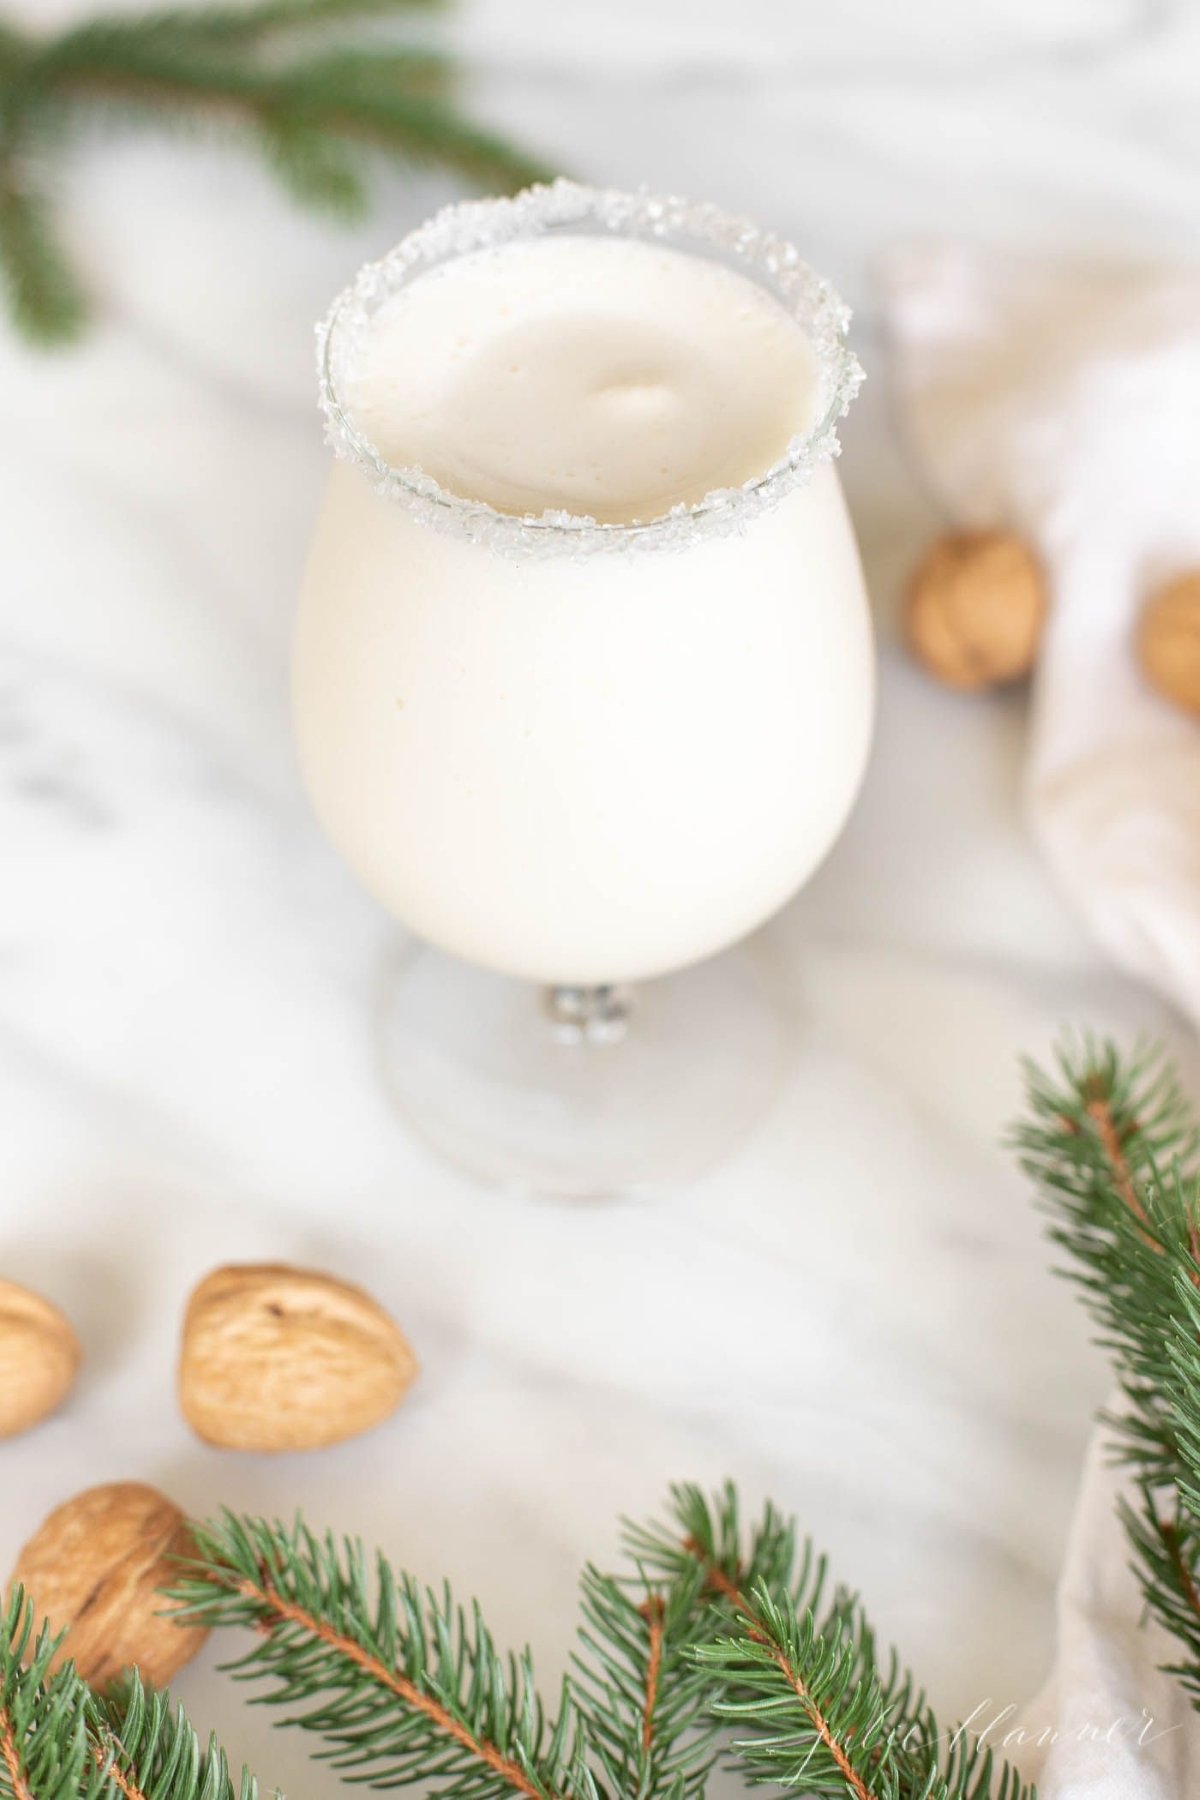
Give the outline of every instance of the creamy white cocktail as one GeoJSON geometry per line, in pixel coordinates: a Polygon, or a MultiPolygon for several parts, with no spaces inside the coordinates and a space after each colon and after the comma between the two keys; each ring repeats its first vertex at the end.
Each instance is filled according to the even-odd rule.
{"type": "Polygon", "coordinates": [[[295,722],[303,773],[324,828],[370,890],[423,941],[490,971],[575,990],[656,977],[711,956],[769,918],[810,874],[840,831],[863,773],[874,701],[870,632],[857,551],[832,462],[834,424],[858,380],[838,302],[785,245],[708,209],[558,186],[506,201],[451,209],[364,273],[335,307],[322,340],[323,397],[338,461],[316,531],[300,609],[294,661],[295,722]]]}
{"type": "MultiPolygon", "coordinates": [[[[295,657],[296,722],[303,770],[324,827],[370,889],[421,938],[489,968],[546,982],[583,984],[641,979],[690,963],[738,939],[780,907],[832,844],[859,785],[873,707],[869,637],[858,558],[838,483],[829,463],[737,528],[696,530],[675,548],[627,534],[605,549],[583,538],[546,555],[536,537],[473,541],[344,462],[334,470],[306,579],[295,657]]],[[[642,239],[565,233],[486,246],[424,270],[384,299],[347,354],[338,391],[348,419],[390,467],[421,469],[447,492],[513,514],[589,516],[613,528],[649,521],[765,475],[828,406],[817,349],[774,294],[725,264],[642,239]]]]}

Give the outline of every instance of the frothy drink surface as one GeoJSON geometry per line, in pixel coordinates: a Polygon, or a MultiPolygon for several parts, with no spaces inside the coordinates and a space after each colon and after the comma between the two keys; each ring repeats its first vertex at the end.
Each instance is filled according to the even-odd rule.
{"type": "Polygon", "coordinates": [[[817,360],[807,337],[778,301],[743,275],[718,263],[640,240],[577,236],[530,240],[472,253],[422,274],[387,300],[354,352],[344,395],[356,425],[393,466],[419,467],[455,494],[519,515],[559,509],[615,524],[654,519],[678,504],[694,504],[712,489],[741,486],[777,463],[793,436],[811,427],[817,386],[817,360]]]}

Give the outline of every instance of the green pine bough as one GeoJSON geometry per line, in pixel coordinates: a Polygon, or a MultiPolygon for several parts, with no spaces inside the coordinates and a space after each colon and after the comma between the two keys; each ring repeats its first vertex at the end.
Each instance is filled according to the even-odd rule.
{"type": "MultiPolygon", "coordinates": [[[[233,1513],[194,1528],[194,1551],[171,1598],[181,1615],[211,1628],[249,1632],[249,1647],[227,1667],[290,1725],[313,1734],[316,1754],[350,1779],[380,1790],[410,1786],[447,1800],[702,1800],[714,1767],[814,1800],[1034,1800],[1034,1790],[966,1729],[944,1729],[897,1654],[880,1647],[857,1595],[829,1583],[824,1561],[771,1506],[748,1527],[732,1486],[713,1496],[676,1487],[663,1522],[625,1526],[626,1566],[616,1574],[584,1570],[580,1626],[569,1670],[552,1708],[540,1695],[530,1657],[499,1651],[477,1607],[464,1612],[447,1589],[433,1593],[352,1542],[233,1513]]],[[[1109,1046],[1085,1044],[1048,1075],[1030,1067],[1028,1113],[1014,1137],[1051,1216],[1051,1230],[1116,1362],[1124,1403],[1111,1422],[1134,1484],[1124,1519],[1148,1605],[1180,1645],[1175,1672],[1200,1710],[1200,1142],[1173,1075],[1153,1053],[1122,1061],[1109,1046]]],[[[252,1777],[234,1779],[219,1744],[203,1746],[183,1711],[132,1677],[114,1697],[91,1692],[70,1665],[51,1667],[57,1645],[18,1590],[0,1624],[0,1800],[258,1800],[252,1777]]]]}
{"type": "Polygon", "coordinates": [[[232,138],[263,156],[295,200],[340,215],[360,214],[367,204],[371,154],[449,168],[486,189],[506,191],[549,177],[537,159],[473,122],[456,102],[453,64],[422,45],[402,46],[375,30],[347,39],[346,30],[399,11],[429,10],[436,0],[245,0],[238,4],[98,17],[41,39],[0,21],[0,268],[13,321],[29,340],[52,345],[76,338],[87,320],[86,296],[53,228],[48,167],[63,142],[95,126],[134,125],[198,129],[232,138]]]}
{"type": "Polygon", "coordinates": [[[1117,1372],[1121,1403],[1108,1421],[1117,1453],[1130,1471],[1132,1497],[1121,1505],[1133,1563],[1150,1610],[1178,1643],[1181,1658],[1169,1667],[1200,1711],[1200,1133],[1171,1068],[1154,1048],[1141,1049],[1124,1061],[1110,1044],[1086,1043],[1060,1054],[1056,1069],[1048,1074],[1029,1064],[1027,1116],[1013,1134],[1024,1167],[1033,1178],[1050,1219],[1050,1237],[1069,1259],[1063,1272],[1076,1283],[1117,1372]]]}
{"type": "MultiPolygon", "coordinates": [[[[583,1577],[582,1620],[572,1665],[552,1708],[540,1697],[529,1655],[502,1655],[477,1609],[460,1610],[448,1590],[433,1593],[350,1541],[231,1513],[194,1530],[195,1551],[172,1598],[183,1615],[212,1628],[249,1630],[251,1646],[229,1667],[235,1678],[258,1685],[257,1699],[283,1709],[284,1723],[314,1734],[316,1755],[350,1779],[378,1789],[409,1787],[449,1800],[697,1800],[719,1759],[741,1771],[748,1783],[770,1782],[815,1800],[1033,1800],[1032,1791],[964,1731],[945,1734],[895,1655],[882,1656],[856,1597],[828,1586],[824,1564],[771,1509],[747,1532],[731,1487],[710,1500],[694,1488],[679,1488],[664,1524],[627,1529],[628,1568],[614,1576],[589,1567],[583,1577]]],[[[0,1795],[6,1800],[257,1800],[251,1776],[235,1782],[216,1742],[203,1749],[186,1715],[132,1677],[113,1698],[90,1692],[69,1663],[50,1673],[56,1641],[44,1629],[35,1644],[32,1605],[17,1592],[0,1633],[0,1795]]]]}

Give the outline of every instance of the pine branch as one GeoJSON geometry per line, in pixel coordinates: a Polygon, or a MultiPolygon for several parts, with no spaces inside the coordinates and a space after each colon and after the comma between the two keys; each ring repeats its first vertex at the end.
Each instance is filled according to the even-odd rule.
{"type": "Polygon", "coordinates": [[[87,1722],[89,1695],[69,1664],[52,1675],[48,1668],[61,1640],[44,1628],[35,1635],[33,1608],[18,1585],[9,1598],[0,1627],[0,1800],[93,1800],[102,1784],[91,1760],[87,1722]]]}
{"type": "Polygon", "coordinates": [[[690,1566],[700,1572],[711,1610],[694,1659],[721,1684],[710,1706],[713,1716],[736,1726],[735,1761],[754,1780],[773,1779],[813,1795],[849,1795],[859,1800],[1034,1800],[1033,1791],[962,1728],[944,1733],[925,1696],[894,1651],[880,1655],[874,1633],[855,1595],[841,1586],[827,1592],[827,1563],[769,1503],[748,1536],[742,1529],[737,1492],[730,1483],[711,1501],[695,1485],[672,1488],[668,1523],[627,1529],[629,1546],[647,1567],[679,1580],[690,1566]]]}
{"type": "Polygon", "coordinates": [[[397,51],[319,53],[277,68],[198,49],[164,49],[151,39],[94,25],[55,44],[25,74],[28,104],[56,117],[60,133],[73,120],[96,110],[135,125],[147,123],[244,130],[276,140],[281,132],[339,149],[343,157],[372,148],[415,164],[435,164],[455,169],[473,182],[506,190],[546,177],[546,167],[463,117],[432,89],[446,80],[447,66],[440,58],[397,51]]]}
{"type": "Polygon", "coordinates": [[[934,1719],[922,1705],[915,1720],[898,1717],[895,1664],[887,1681],[876,1674],[874,1639],[860,1612],[840,1609],[819,1624],[811,1610],[799,1615],[789,1597],[779,1604],[761,1588],[755,1588],[734,1632],[701,1649],[698,1656],[721,1678],[726,1696],[716,1702],[715,1711],[735,1727],[734,1758],[751,1782],[798,1790],[808,1800],[967,1800],[1036,1800],[1035,1791],[988,1751],[970,1743],[961,1731],[952,1735],[945,1750],[934,1719]]]}
{"type": "Polygon", "coordinates": [[[442,0],[254,0],[242,5],[218,4],[194,8],[169,8],[130,15],[111,15],[70,28],[57,43],[83,48],[95,34],[111,44],[124,37],[135,47],[148,42],[183,53],[216,46],[226,50],[258,48],[281,37],[377,18],[386,18],[402,11],[435,11],[442,0]]]}
{"type": "Polygon", "coordinates": [[[299,1521],[292,1528],[226,1513],[219,1522],[196,1528],[196,1560],[176,1595],[187,1617],[211,1626],[248,1625],[258,1632],[258,1643],[230,1668],[240,1679],[268,1681],[265,1703],[301,1708],[286,1721],[317,1733],[326,1745],[321,1755],[352,1778],[377,1788],[419,1784],[447,1800],[502,1800],[517,1792],[528,1800],[597,1800],[578,1717],[565,1689],[558,1719],[548,1722],[536,1691],[529,1654],[501,1659],[476,1607],[469,1624],[449,1596],[425,1592],[379,1557],[371,1580],[360,1544],[317,1538],[299,1521]]]}
{"type": "Polygon", "coordinates": [[[336,140],[311,131],[289,118],[280,117],[273,120],[262,119],[259,126],[260,144],[270,167],[297,201],[348,219],[364,214],[368,199],[366,183],[353,152],[336,140]]]}
{"type": "Polygon", "coordinates": [[[54,237],[45,200],[32,185],[30,177],[14,154],[0,155],[0,267],[10,312],[19,329],[32,341],[45,345],[65,344],[77,338],[84,324],[85,310],[82,292],[54,237]]]}
{"type": "Polygon", "coordinates": [[[583,1617],[570,1685],[606,1792],[623,1800],[649,1800],[653,1796],[671,1796],[673,1800],[700,1800],[715,1757],[715,1722],[708,1711],[713,1683],[697,1665],[693,1654],[707,1635],[709,1620],[702,1570],[694,1566],[665,1584],[643,1569],[624,1577],[605,1575],[589,1564],[582,1580],[583,1617]]]}
{"type": "MultiPolygon", "coordinates": [[[[678,1580],[689,1570],[699,1570],[709,1609],[703,1632],[709,1638],[726,1635],[752,1613],[751,1595],[765,1592],[777,1607],[790,1607],[798,1617],[820,1617],[829,1634],[851,1629],[862,1649],[862,1674],[876,1675],[878,1663],[874,1637],[867,1626],[856,1595],[841,1585],[829,1589],[827,1558],[817,1555],[810,1539],[799,1537],[795,1521],[784,1518],[768,1501],[759,1520],[745,1534],[737,1489],[729,1482],[711,1500],[694,1484],[672,1487],[666,1525],[627,1526],[628,1547],[650,1567],[673,1572],[678,1580]]],[[[896,1656],[889,1654],[887,1687],[894,1700],[897,1724],[909,1733],[916,1722],[929,1723],[923,1697],[906,1682],[896,1656]]]]}
{"type": "MultiPolygon", "coordinates": [[[[155,83],[182,93],[224,90],[275,91],[293,81],[315,86],[324,70],[335,76],[342,70],[381,87],[421,91],[447,85],[454,69],[449,57],[428,47],[399,45],[389,40],[328,46],[285,61],[255,55],[268,26],[262,20],[269,13],[279,30],[290,12],[310,17],[313,6],[253,9],[199,8],[195,11],[94,17],[41,45],[27,45],[20,71],[22,89],[36,102],[63,88],[126,84],[132,93],[145,82],[147,106],[156,103],[155,83]]],[[[392,10],[398,0],[345,0],[319,10],[328,19],[392,10]]]]}
{"type": "MultiPolygon", "coordinates": [[[[959,1732],[944,1745],[931,1712],[894,1655],[881,1663],[872,1632],[853,1595],[826,1587],[825,1565],[771,1507],[743,1542],[736,1492],[729,1486],[711,1503],[693,1487],[675,1489],[669,1526],[626,1527],[636,1571],[621,1577],[585,1572],[581,1640],[556,1722],[546,1719],[528,1657],[501,1659],[475,1608],[470,1624],[450,1598],[423,1591],[379,1557],[370,1572],[360,1545],[233,1514],[192,1530],[195,1548],[173,1597],[182,1615],[205,1625],[251,1627],[258,1640],[231,1668],[237,1678],[269,1684],[259,1699],[289,1708],[287,1719],[321,1738],[321,1755],[353,1780],[378,1788],[412,1785],[453,1800],[702,1800],[719,1727],[733,1727],[732,1757],[752,1782],[771,1780],[818,1800],[1032,1800],[1031,1791],[959,1732]]],[[[244,1773],[237,1793],[218,1744],[203,1751],[185,1715],[132,1680],[123,1703],[89,1695],[70,1664],[52,1678],[47,1671],[58,1641],[43,1634],[26,1669],[33,1614],[18,1596],[0,1652],[0,1800],[257,1800],[254,1782],[244,1773]]]]}
{"type": "Polygon", "coordinates": [[[1024,1168],[1037,1185],[1053,1241],[1069,1255],[1062,1273],[1076,1284],[1100,1332],[1099,1341],[1114,1359],[1128,1410],[1111,1422],[1138,1477],[1153,1486],[1197,1485],[1200,1462],[1187,1437],[1197,1381],[1194,1322],[1186,1318],[1200,1273],[1200,1207],[1193,1168],[1197,1155],[1197,1133],[1173,1074],[1156,1052],[1140,1052],[1125,1067],[1111,1045],[1085,1045],[1080,1052],[1062,1057],[1056,1079],[1027,1066],[1029,1117],[1013,1134],[1024,1168]]]}
{"type": "Polygon", "coordinates": [[[173,1707],[167,1694],[147,1690],[135,1675],[129,1680],[122,1698],[110,1701],[93,1698],[88,1714],[93,1760],[110,1790],[115,1788],[118,1800],[257,1800],[257,1783],[245,1768],[235,1784],[224,1752],[213,1736],[204,1749],[182,1707],[173,1707]]]}
{"type": "Polygon", "coordinates": [[[799,1616],[788,1597],[778,1605],[762,1587],[753,1588],[733,1633],[701,1648],[699,1658],[727,1691],[713,1709],[736,1728],[734,1757],[752,1781],[802,1791],[808,1800],[898,1800],[905,1790],[883,1692],[878,1682],[862,1676],[863,1647],[845,1630],[821,1630],[811,1610],[799,1616]]]}
{"type": "Polygon", "coordinates": [[[0,25],[0,260],[14,320],[27,337],[47,344],[76,336],[85,318],[82,294],[53,239],[45,201],[30,180],[29,166],[90,120],[225,132],[257,149],[297,201],[343,215],[364,210],[371,161],[382,156],[409,164],[445,166],[486,189],[506,191],[549,177],[544,164],[466,117],[454,100],[454,65],[434,49],[370,37],[366,43],[328,42],[332,30],[376,17],[437,4],[437,0],[249,0],[249,4],[159,10],[139,16],[99,15],[44,41],[0,25]],[[298,50],[296,40],[316,33],[316,42],[298,50]]]}
{"type": "Polygon", "coordinates": [[[1069,1255],[1062,1272],[1077,1285],[1116,1369],[1125,1406],[1109,1420],[1121,1457],[1133,1470],[1137,1504],[1124,1503],[1122,1515],[1147,1605],[1182,1647],[1183,1661],[1172,1667],[1200,1711],[1200,1180],[1196,1172],[1200,1139],[1176,1078],[1160,1053],[1142,1048],[1125,1064],[1112,1045],[1089,1042],[1060,1054],[1054,1077],[1027,1065],[1028,1117],[1013,1134],[1024,1167],[1037,1184],[1053,1241],[1069,1255]]]}
{"type": "Polygon", "coordinates": [[[1160,1493],[1142,1483],[1137,1489],[1139,1507],[1123,1502],[1120,1513],[1135,1554],[1137,1573],[1149,1608],[1181,1647],[1182,1658],[1164,1666],[1167,1672],[1179,1680],[1193,1705],[1200,1711],[1200,1525],[1191,1509],[1165,1510],[1160,1493]]]}
{"type": "Polygon", "coordinates": [[[53,1672],[49,1666],[62,1640],[43,1626],[35,1636],[33,1607],[18,1586],[9,1601],[0,1632],[0,1795],[5,1800],[258,1800],[255,1782],[244,1770],[239,1786],[232,1782],[225,1756],[213,1739],[204,1751],[182,1709],[172,1709],[167,1696],[149,1693],[135,1675],[129,1679],[123,1700],[103,1699],[88,1689],[69,1660],[53,1672]]]}
{"type": "Polygon", "coordinates": [[[952,1785],[941,1772],[935,1722],[893,1658],[880,1678],[872,1635],[850,1595],[836,1589],[814,1624],[825,1581],[824,1566],[807,1545],[798,1556],[794,1527],[769,1509],[742,1553],[735,1492],[728,1488],[711,1507],[696,1489],[680,1489],[673,1530],[628,1527],[638,1573],[619,1579],[589,1569],[584,1579],[584,1623],[569,1696],[555,1728],[545,1727],[527,1659],[505,1676],[479,1617],[469,1634],[449,1599],[425,1595],[381,1561],[370,1583],[360,1547],[317,1540],[299,1523],[293,1529],[234,1517],[196,1529],[197,1559],[177,1596],[189,1618],[211,1625],[252,1625],[260,1640],[233,1669],[241,1677],[270,1679],[269,1701],[294,1708],[288,1721],[318,1732],[333,1763],[373,1786],[430,1785],[440,1794],[486,1800],[518,1793],[530,1799],[700,1800],[712,1761],[715,1726],[735,1720],[743,1735],[736,1748],[753,1780],[759,1778],[760,1741],[773,1741],[778,1694],[763,1692],[759,1678],[764,1633],[779,1628],[776,1613],[795,1622],[798,1652],[786,1665],[791,1700],[805,1713],[804,1780],[816,1769],[842,1785],[805,1791],[849,1794],[856,1800],[1024,1799],[1006,1772],[994,1790],[991,1755],[953,1749],[945,1760],[960,1772],[952,1785]],[[782,1603],[757,1587],[748,1598],[736,1582],[763,1571],[783,1587],[782,1603]]]}
{"type": "Polygon", "coordinates": [[[809,1542],[798,1545],[795,1523],[782,1517],[769,1502],[745,1543],[739,1498],[733,1483],[728,1483],[711,1499],[695,1484],[676,1484],[670,1490],[667,1522],[644,1525],[626,1522],[624,1537],[627,1550],[644,1567],[668,1579],[680,1580],[699,1567],[711,1602],[728,1612],[744,1606],[746,1593],[756,1585],[776,1594],[787,1591],[816,1605],[826,1579],[825,1560],[816,1557],[809,1542]]]}

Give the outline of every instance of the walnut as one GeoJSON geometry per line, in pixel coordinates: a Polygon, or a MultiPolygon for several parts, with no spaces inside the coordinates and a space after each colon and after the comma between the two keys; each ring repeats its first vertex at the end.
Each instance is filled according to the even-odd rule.
{"type": "Polygon", "coordinates": [[[198,1651],[207,1631],[163,1615],[169,1605],[161,1591],[179,1578],[177,1559],[189,1555],[191,1544],[186,1520],[179,1508],[153,1488],[136,1482],[118,1482],[88,1489],[53,1510],[21,1552],[11,1581],[23,1584],[39,1618],[68,1633],[51,1667],[72,1657],[85,1681],[102,1690],[109,1687],[133,1664],[149,1684],[162,1687],[198,1651]]]}
{"type": "Polygon", "coordinates": [[[259,1451],[277,1451],[325,1446],[364,1432],[391,1415],[416,1376],[418,1364],[409,1344],[389,1316],[361,1289],[321,1273],[274,1265],[222,1267],[205,1278],[192,1294],[185,1320],[179,1382],[182,1413],[201,1438],[218,1446],[259,1451]]]}
{"type": "Polygon", "coordinates": [[[1143,611],[1138,632],[1138,652],[1143,669],[1153,686],[1170,701],[1192,713],[1200,713],[1200,569],[1176,577],[1151,596],[1143,611]]]}
{"type": "Polygon", "coordinates": [[[69,1322],[57,1308],[36,1294],[9,1281],[0,1279],[0,1439],[28,1430],[58,1407],[72,1386],[81,1356],[80,1346],[69,1322]]]}
{"type": "Polygon", "coordinates": [[[909,648],[931,673],[948,685],[964,690],[977,690],[1020,679],[1029,673],[1035,662],[1046,610],[1046,589],[1040,563],[1031,548],[1015,534],[999,531],[977,531],[945,535],[934,543],[913,576],[908,594],[905,627],[909,648]]]}

